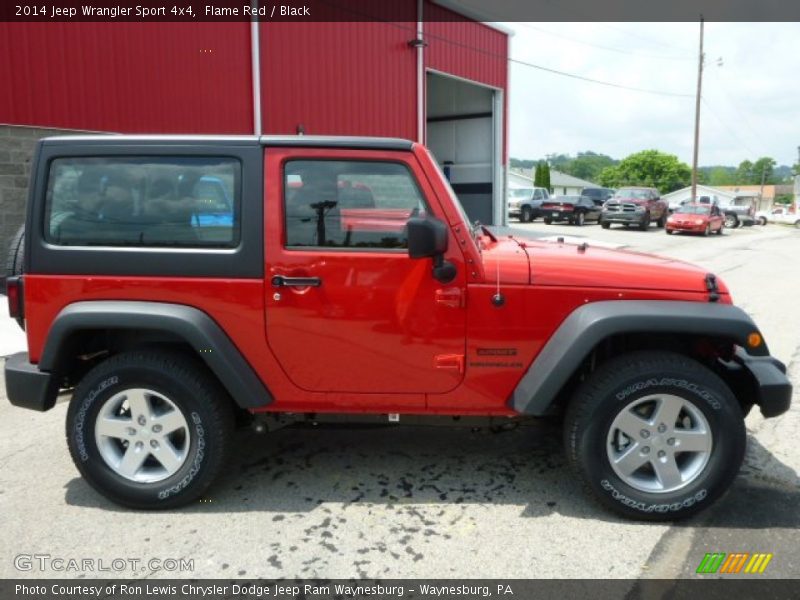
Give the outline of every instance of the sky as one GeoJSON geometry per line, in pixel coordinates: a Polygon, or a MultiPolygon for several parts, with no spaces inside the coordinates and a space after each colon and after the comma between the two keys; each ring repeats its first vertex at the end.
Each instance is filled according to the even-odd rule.
{"type": "MultiPolygon", "coordinates": [[[[510,63],[509,120],[509,156],[536,160],[550,154],[570,154],[590,150],[620,159],[639,150],[655,148],[675,155],[691,165],[698,61],[699,23],[503,23],[516,33],[511,39],[510,58],[610,83],[689,96],[683,97],[637,92],[572,79],[514,62],[510,63]]],[[[738,165],[742,160],[771,155],[780,166],[797,163],[800,143],[800,23],[709,23],[705,25],[705,68],[701,108],[699,165],[738,165]]]]}

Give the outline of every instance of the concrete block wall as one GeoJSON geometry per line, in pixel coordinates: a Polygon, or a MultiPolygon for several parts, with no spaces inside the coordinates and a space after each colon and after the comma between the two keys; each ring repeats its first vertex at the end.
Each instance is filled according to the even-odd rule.
{"type": "Polygon", "coordinates": [[[32,158],[36,141],[43,137],[81,133],[80,131],[56,130],[32,127],[0,125],[0,272],[0,276],[4,276],[5,263],[10,242],[20,225],[24,222],[32,158]]]}

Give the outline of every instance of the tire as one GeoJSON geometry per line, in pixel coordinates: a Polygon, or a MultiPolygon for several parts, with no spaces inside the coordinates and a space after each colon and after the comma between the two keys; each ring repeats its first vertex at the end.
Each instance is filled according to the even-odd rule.
{"type": "Polygon", "coordinates": [[[585,213],[579,212],[576,216],[574,222],[574,224],[580,227],[584,226],[585,222],[585,213]]]}
{"type": "Polygon", "coordinates": [[[704,237],[708,237],[710,234],[710,225],[711,224],[707,225],[703,233],[704,237]]]}
{"type": "Polygon", "coordinates": [[[685,518],[711,505],[726,491],[737,475],[744,458],[746,438],[742,409],[730,390],[718,376],[698,362],[679,354],[662,351],[643,351],[621,356],[606,363],[578,388],[567,410],[564,432],[568,460],[592,495],[605,507],[625,517],[640,520],[658,521],[685,518]],[[694,439],[696,451],[680,453],[673,471],[658,467],[665,476],[660,479],[653,465],[662,453],[669,458],[677,438],[679,444],[694,439]],[[637,406],[672,409],[675,419],[665,433],[660,433],[656,412],[637,415],[629,409],[637,406]],[[617,455],[633,457],[623,478],[625,462],[616,467],[611,462],[617,455]],[[674,427],[679,418],[697,432],[688,435],[682,427],[674,427]],[[633,437],[620,433],[626,427],[633,437]],[[628,446],[618,447],[619,442],[627,440],[628,446]],[[638,446],[639,454],[630,454],[638,446]],[[703,434],[704,427],[711,437],[703,434]]]}
{"type": "Polygon", "coordinates": [[[657,228],[663,228],[666,226],[667,216],[667,211],[664,211],[659,219],[658,218],[657,224],[657,228]]]}
{"type": "Polygon", "coordinates": [[[603,229],[609,229],[611,224],[609,222],[601,221],[600,220],[600,224],[603,229]]]}
{"type": "Polygon", "coordinates": [[[758,224],[762,226],[765,226],[767,223],[767,219],[764,217],[760,217],[758,220],[758,224]]]}
{"type": "Polygon", "coordinates": [[[543,220],[545,224],[550,225],[552,222],[552,218],[546,217],[543,220]]]}
{"type": "Polygon", "coordinates": [[[520,221],[523,223],[528,223],[533,221],[533,213],[531,207],[525,206],[521,208],[520,221]]]}
{"type": "Polygon", "coordinates": [[[8,251],[4,276],[2,283],[1,290],[4,294],[6,290],[5,278],[10,277],[18,276],[23,273],[24,255],[25,225],[21,225],[12,238],[8,251]]]}
{"type": "Polygon", "coordinates": [[[673,230],[667,229],[665,229],[667,235],[672,235],[674,233],[673,230]]]}
{"type": "Polygon", "coordinates": [[[800,229],[800,220],[799,220],[795,222],[794,225],[795,228],[800,229]]]}
{"type": "Polygon", "coordinates": [[[731,229],[733,229],[737,227],[739,223],[738,216],[731,214],[726,214],[724,217],[724,227],[731,229]]]}
{"type": "Polygon", "coordinates": [[[723,235],[723,231],[724,227],[721,223],[720,225],[716,232],[716,235],[721,236],[723,235]]]}
{"type": "Polygon", "coordinates": [[[87,373],[76,388],[68,410],[66,426],[67,440],[73,461],[84,478],[93,488],[117,504],[138,509],[166,509],[188,504],[201,496],[223,469],[229,455],[234,427],[232,404],[226,393],[194,360],[181,354],[157,351],[136,351],[119,354],[104,361],[87,373]],[[113,435],[102,435],[98,424],[104,416],[117,421],[113,429],[105,429],[113,435]],[[142,407],[141,418],[146,415],[146,421],[133,421],[137,406],[142,407]],[[136,448],[142,448],[148,454],[132,452],[135,438],[136,448]],[[160,450],[164,459],[171,457],[170,461],[154,458],[160,450]],[[133,457],[128,466],[122,464],[129,455],[133,457]],[[136,405],[130,406],[128,398],[136,398],[136,405]],[[160,422],[148,427],[156,419],[165,419],[160,422]],[[174,452],[166,453],[167,444],[174,452]],[[128,410],[134,414],[126,418],[128,410]]]}
{"type": "Polygon", "coordinates": [[[639,230],[643,231],[647,231],[650,225],[651,219],[650,214],[648,213],[647,212],[642,222],[638,225],[639,230]]]}

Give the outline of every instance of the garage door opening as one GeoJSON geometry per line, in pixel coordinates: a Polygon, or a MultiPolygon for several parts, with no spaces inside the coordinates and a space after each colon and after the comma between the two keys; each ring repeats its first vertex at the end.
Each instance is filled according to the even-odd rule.
{"type": "Polygon", "coordinates": [[[503,224],[503,185],[501,163],[502,135],[502,91],[445,75],[428,71],[426,78],[426,143],[440,164],[471,220],[478,220],[486,224],[503,224]]]}

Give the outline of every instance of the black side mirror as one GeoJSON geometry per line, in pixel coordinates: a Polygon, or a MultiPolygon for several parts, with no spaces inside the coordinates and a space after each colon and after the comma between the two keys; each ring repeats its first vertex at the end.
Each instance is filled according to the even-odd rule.
{"type": "Polygon", "coordinates": [[[408,254],[411,259],[429,258],[446,253],[448,246],[448,230],[446,225],[440,220],[430,217],[413,217],[407,223],[408,254]]]}
{"type": "Polygon", "coordinates": [[[410,259],[433,258],[433,277],[442,283],[448,283],[454,279],[457,273],[455,265],[444,260],[444,254],[448,248],[448,226],[440,220],[430,217],[415,217],[408,220],[407,225],[408,252],[410,259]]]}

